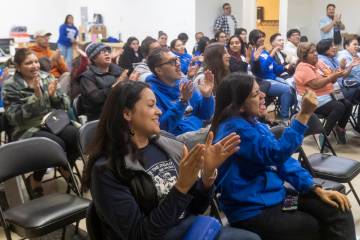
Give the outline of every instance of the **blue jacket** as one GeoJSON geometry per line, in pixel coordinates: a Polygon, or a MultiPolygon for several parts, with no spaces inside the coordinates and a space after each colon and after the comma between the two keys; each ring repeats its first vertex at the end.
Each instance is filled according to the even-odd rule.
{"type": "Polygon", "coordinates": [[[189,101],[189,105],[184,104],[179,100],[180,96],[180,88],[179,90],[180,80],[177,80],[175,86],[170,86],[158,79],[155,75],[152,74],[146,78],[146,82],[150,85],[156,97],[157,105],[162,112],[160,119],[160,128],[173,134],[178,135],[183,133],[200,129],[203,125],[203,121],[207,121],[210,120],[214,112],[214,97],[212,96],[208,98],[203,97],[197,89],[194,89],[192,97],[189,101]],[[185,110],[187,110],[190,106],[193,111],[189,114],[185,114],[185,110]]]}
{"type": "MultiPolygon", "coordinates": [[[[271,57],[268,51],[265,50],[264,49],[259,58],[260,67],[259,71],[255,73],[255,75],[262,79],[270,79],[275,80],[277,76],[278,76],[285,71],[285,67],[277,63],[276,62],[273,57],[271,57]]],[[[252,61],[254,64],[254,55],[253,57],[254,51],[252,54],[252,61]]]]}
{"type": "Polygon", "coordinates": [[[76,38],[78,34],[78,32],[77,28],[73,25],[62,24],[60,27],[59,32],[59,36],[58,43],[63,45],[67,47],[71,47],[72,45],[72,40],[73,42],[76,38]]]}
{"type": "Polygon", "coordinates": [[[181,66],[181,71],[186,75],[188,71],[188,68],[191,62],[192,56],[186,52],[184,54],[180,54],[176,52],[171,52],[174,54],[178,57],[179,57],[181,66]]]}
{"type": "Polygon", "coordinates": [[[220,123],[214,142],[218,141],[229,134],[235,132],[241,136],[241,142],[239,151],[229,157],[219,169],[219,173],[217,179],[218,190],[221,194],[220,201],[220,206],[225,213],[230,223],[234,223],[238,221],[247,219],[256,216],[265,208],[276,205],[282,202],[286,194],[286,190],[283,185],[284,181],[289,182],[298,192],[308,192],[314,183],[312,176],[294,159],[291,156],[301,144],[307,127],[296,120],[286,129],[279,140],[272,134],[267,125],[258,122],[252,123],[239,116],[230,118],[220,123]]]}

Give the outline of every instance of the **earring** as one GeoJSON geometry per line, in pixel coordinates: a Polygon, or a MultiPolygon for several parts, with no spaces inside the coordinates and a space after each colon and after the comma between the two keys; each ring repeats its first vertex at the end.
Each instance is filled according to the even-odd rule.
{"type": "Polygon", "coordinates": [[[134,136],[135,134],[135,130],[133,128],[129,128],[129,132],[130,136],[134,136]]]}

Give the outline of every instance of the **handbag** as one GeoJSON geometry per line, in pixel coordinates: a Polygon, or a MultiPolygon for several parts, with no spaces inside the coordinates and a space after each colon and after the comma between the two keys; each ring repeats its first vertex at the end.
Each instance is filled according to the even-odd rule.
{"type": "Polygon", "coordinates": [[[70,124],[70,119],[68,115],[68,113],[63,110],[54,110],[44,116],[41,123],[41,127],[48,130],[52,133],[56,135],[60,133],[66,126],[70,124]]]}

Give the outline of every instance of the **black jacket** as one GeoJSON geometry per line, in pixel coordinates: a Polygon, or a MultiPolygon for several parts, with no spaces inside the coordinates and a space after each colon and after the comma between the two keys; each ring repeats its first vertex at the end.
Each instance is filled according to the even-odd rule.
{"type": "MultiPolygon", "coordinates": [[[[143,203],[138,202],[138,196],[133,193],[145,191],[143,183],[144,179],[150,179],[145,185],[150,188],[149,183],[155,187],[149,175],[144,170],[141,164],[137,161],[133,162],[130,158],[125,157],[126,168],[130,171],[137,172],[136,178],[139,178],[138,183],[130,186],[119,178],[115,172],[108,165],[107,157],[101,157],[95,164],[92,170],[91,183],[90,189],[97,213],[102,222],[102,231],[104,240],[121,239],[162,239],[169,229],[177,225],[180,217],[184,214],[187,216],[191,214],[199,214],[204,212],[207,208],[214,189],[205,190],[200,179],[194,185],[190,191],[186,194],[181,193],[173,186],[170,192],[147,213],[143,208],[143,203]]],[[[172,161],[177,165],[182,157],[183,144],[173,139],[161,136],[156,140],[149,144],[155,144],[163,149],[172,161]]],[[[147,196],[142,199],[148,199],[147,196]]]]}
{"type": "Polygon", "coordinates": [[[122,72],[120,67],[114,64],[111,64],[107,73],[101,73],[95,65],[91,64],[88,70],[83,73],[80,77],[80,90],[81,96],[79,106],[80,104],[80,108],[79,112],[87,116],[89,120],[95,120],[99,118],[102,108],[114,82],[115,82],[122,72]]]}
{"type": "Polygon", "coordinates": [[[143,57],[139,50],[138,55],[139,56],[136,56],[133,49],[129,48],[125,48],[124,52],[123,53],[120,57],[119,62],[119,66],[124,69],[128,69],[129,70],[128,75],[129,75],[133,72],[134,68],[133,67],[133,63],[138,63],[142,61],[143,57]]]}

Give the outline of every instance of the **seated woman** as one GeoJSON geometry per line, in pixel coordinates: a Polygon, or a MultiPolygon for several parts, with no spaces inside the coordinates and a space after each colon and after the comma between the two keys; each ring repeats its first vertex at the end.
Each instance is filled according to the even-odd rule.
{"type": "Polygon", "coordinates": [[[205,49],[210,42],[210,39],[206,36],[202,36],[204,37],[201,37],[197,44],[196,51],[194,53],[194,64],[198,66],[201,66],[204,60],[204,56],[203,56],[205,49]]]}
{"type": "MultiPolygon", "coordinates": [[[[337,57],[338,61],[341,62],[343,58],[344,59],[346,60],[346,66],[349,66],[353,61],[357,61],[360,57],[358,36],[355,34],[349,34],[344,36],[344,40],[343,44],[344,50],[338,52],[337,57]]],[[[358,65],[353,67],[348,77],[357,81],[358,81],[360,85],[360,65],[358,65]]]]}
{"type": "MultiPolygon", "coordinates": [[[[341,88],[342,93],[346,99],[350,101],[354,105],[360,104],[360,87],[359,82],[353,79],[349,78],[349,76],[353,68],[354,67],[360,64],[360,58],[353,60],[351,64],[346,67],[346,60],[342,58],[341,65],[338,61],[336,57],[337,52],[337,48],[334,44],[333,39],[323,39],[316,44],[316,49],[319,55],[318,56],[320,64],[323,65],[324,70],[328,72],[335,72],[339,70],[344,70],[343,77],[339,77],[336,83],[334,83],[334,87],[340,90],[341,88]]],[[[360,124],[360,112],[358,112],[357,123],[360,124]]],[[[354,126],[356,131],[360,132],[360,126],[354,126]]]]}
{"type": "Polygon", "coordinates": [[[325,64],[318,62],[318,57],[314,43],[299,43],[298,50],[299,64],[297,65],[294,77],[296,84],[296,88],[298,96],[302,96],[307,88],[308,88],[314,91],[317,97],[319,103],[315,113],[323,115],[327,120],[324,128],[326,135],[329,135],[332,129],[335,128],[339,143],[344,144],[346,143],[345,127],[350,117],[352,110],[352,104],[346,99],[337,100],[333,95],[334,89],[333,85],[339,78],[344,76],[344,70],[341,70],[334,72],[329,71],[325,64]]]}
{"type": "Polygon", "coordinates": [[[272,48],[270,51],[270,56],[274,59],[276,63],[283,66],[286,70],[285,72],[281,73],[280,77],[284,79],[288,79],[290,77],[294,74],[294,65],[289,64],[286,60],[287,56],[283,51],[284,49],[284,39],[280,33],[274,33],[270,38],[270,43],[272,48]]]}
{"type": "MultiPolygon", "coordinates": [[[[94,144],[91,148],[88,165],[84,173],[83,185],[86,189],[90,188],[96,211],[102,221],[101,227],[104,240],[121,239],[181,239],[187,229],[195,219],[195,215],[200,214],[206,210],[213,193],[213,183],[216,177],[216,168],[229,156],[236,151],[240,140],[236,134],[230,134],[215,145],[211,145],[212,133],[208,137],[206,145],[197,145],[189,152],[183,144],[174,139],[160,135],[159,120],[161,112],[156,106],[156,98],[148,85],[142,82],[124,81],[115,86],[112,90],[105,104],[97,130],[94,144]],[[201,169],[201,179],[197,176],[201,169]]],[[[224,227],[218,239],[259,239],[255,234],[245,231],[224,227]]]]}
{"type": "MultiPolygon", "coordinates": [[[[40,65],[36,56],[31,50],[23,48],[18,50],[15,54],[14,59],[16,67],[16,71],[14,76],[4,82],[2,93],[4,98],[5,114],[10,124],[13,128],[11,139],[16,140],[21,138],[38,137],[46,137],[58,143],[66,152],[69,163],[73,165],[75,161],[79,156],[77,145],[76,146],[78,132],[76,127],[69,125],[56,135],[46,129],[41,127],[42,118],[55,109],[62,109],[66,111],[70,111],[70,102],[68,98],[57,86],[57,80],[47,73],[40,71],[40,65]]],[[[32,190],[30,198],[36,198],[43,195],[43,190],[41,186],[42,179],[46,172],[46,169],[35,172],[27,178],[26,183],[32,190]]],[[[70,178],[70,173],[62,169],[60,169],[65,178],[70,178]]]]}
{"type": "Polygon", "coordinates": [[[255,29],[250,32],[249,37],[249,41],[253,48],[252,59],[253,65],[259,67],[253,68],[253,72],[255,76],[259,77],[262,81],[266,81],[272,83],[266,95],[279,97],[280,102],[280,110],[279,114],[281,119],[280,123],[287,126],[289,121],[291,107],[296,103],[296,97],[292,87],[283,79],[279,78],[280,74],[286,71],[286,67],[278,64],[275,61],[270,55],[264,48],[265,33],[259,30],[255,29]],[[254,53],[260,49],[262,49],[259,59],[259,64],[257,65],[254,63],[255,59],[254,53]]]}
{"type": "Polygon", "coordinates": [[[242,72],[247,73],[248,71],[249,64],[250,60],[250,56],[246,56],[246,48],[240,37],[239,37],[235,35],[231,37],[230,37],[228,46],[227,47],[228,52],[231,56],[230,61],[230,72],[242,72]]]}
{"type": "Polygon", "coordinates": [[[252,76],[232,72],[220,85],[217,92],[215,113],[211,129],[215,132],[215,143],[230,133],[235,132],[241,136],[240,149],[226,160],[219,169],[219,173],[216,183],[221,195],[220,204],[232,227],[244,228],[259,234],[263,240],[311,240],[330,239],[355,240],[355,229],[349,201],[346,196],[338,192],[325,190],[315,184],[312,177],[307,170],[301,167],[300,163],[291,156],[302,143],[308,120],[317,106],[316,96],[312,91],[306,92],[303,98],[301,110],[289,127],[285,129],[280,139],[276,138],[265,124],[260,123],[256,120],[266,109],[264,105],[264,95],[259,89],[258,85],[252,76]],[[291,184],[295,189],[291,193],[284,186],[285,181],[291,184]],[[282,204],[290,195],[293,200],[292,205],[282,204]],[[287,211],[285,207],[294,207],[291,211],[287,211]]]}
{"type": "Polygon", "coordinates": [[[134,63],[138,63],[142,61],[143,57],[140,51],[139,41],[137,38],[133,37],[129,37],[125,45],[124,46],[124,50],[119,60],[119,66],[124,69],[128,69],[128,77],[132,73],[134,69],[133,65],[134,63]]]}
{"type": "Polygon", "coordinates": [[[122,76],[120,67],[112,63],[110,54],[111,48],[101,43],[91,43],[86,49],[86,53],[91,62],[89,66],[88,70],[81,74],[80,79],[80,92],[81,96],[80,101],[80,112],[85,115],[86,115],[89,121],[98,119],[100,115],[103,105],[109,93],[111,88],[116,82],[126,78],[127,71],[123,71],[122,76]]]}
{"type": "Polygon", "coordinates": [[[227,36],[225,32],[221,30],[219,32],[218,30],[215,34],[213,41],[211,41],[211,43],[218,42],[216,43],[220,43],[224,46],[226,46],[227,42],[227,36]]]}
{"type": "Polygon", "coordinates": [[[214,84],[213,93],[216,93],[216,88],[220,83],[223,78],[230,72],[229,70],[230,56],[226,48],[224,48],[224,45],[220,43],[211,43],[205,48],[204,55],[204,59],[203,66],[199,70],[194,80],[196,84],[200,83],[205,77],[206,72],[210,71],[214,76],[214,84]]]}
{"type": "Polygon", "coordinates": [[[185,76],[188,72],[188,71],[190,64],[192,61],[192,56],[186,52],[184,44],[182,40],[178,39],[175,39],[171,41],[170,45],[170,49],[180,60],[180,66],[181,71],[185,76]]]}

